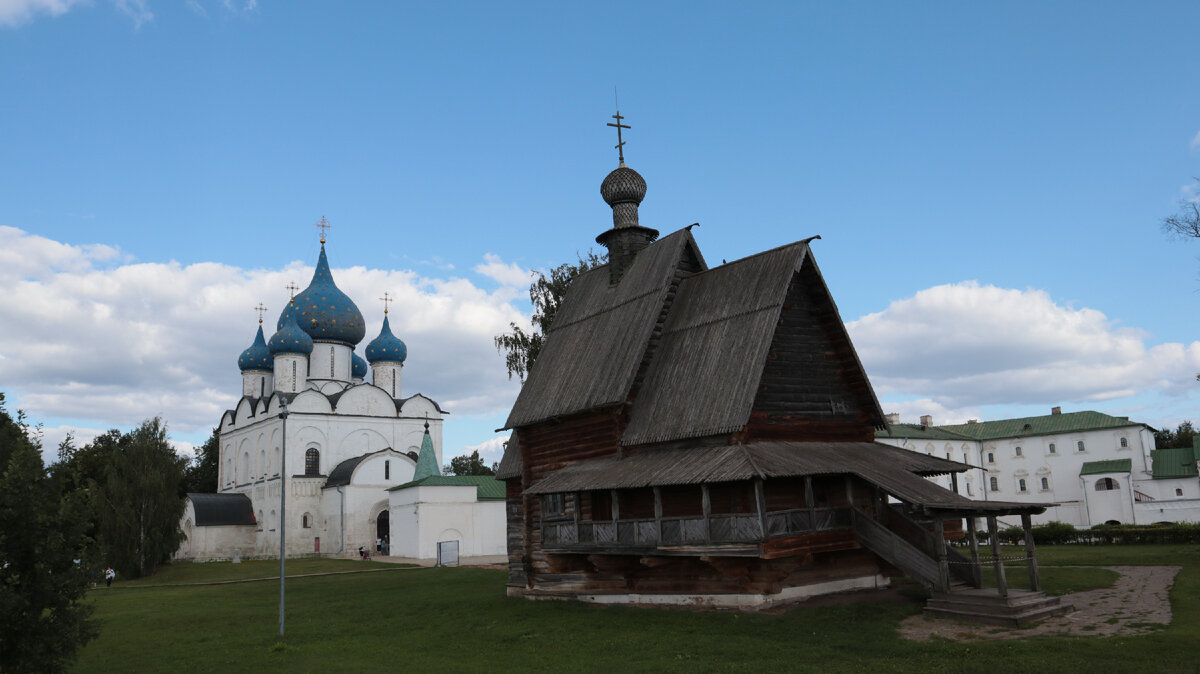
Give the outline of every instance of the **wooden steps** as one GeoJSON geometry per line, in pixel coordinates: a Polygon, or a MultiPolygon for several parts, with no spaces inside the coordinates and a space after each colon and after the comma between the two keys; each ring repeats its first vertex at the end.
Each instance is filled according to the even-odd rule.
{"type": "Polygon", "coordinates": [[[1050,617],[1063,614],[1075,610],[1072,605],[1062,603],[1059,597],[1050,597],[1041,592],[1034,592],[1026,590],[1010,590],[1007,597],[1000,596],[995,588],[976,589],[972,588],[945,593],[934,593],[926,603],[925,612],[930,615],[964,621],[1019,628],[1030,626],[1050,617]]]}

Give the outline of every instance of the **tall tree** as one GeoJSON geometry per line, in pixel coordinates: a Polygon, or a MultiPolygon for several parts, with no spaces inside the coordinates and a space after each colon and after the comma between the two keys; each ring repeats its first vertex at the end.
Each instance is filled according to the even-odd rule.
{"type": "Polygon", "coordinates": [[[219,429],[214,428],[210,436],[197,451],[195,457],[186,467],[181,485],[181,497],[187,493],[212,493],[217,492],[219,451],[219,429]]]}
{"type": "Polygon", "coordinates": [[[1155,441],[1156,448],[1172,448],[1193,447],[1193,438],[1196,432],[1191,421],[1182,421],[1174,431],[1167,429],[1158,430],[1154,431],[1155,441]]]}
{"type": "Polygon", "coordinates": [[[550,270],[549,275],[535,271],[529,292],[530,298],[533,305],[532,328],[529,332],[515,323],[510,323],[510,332],[494,337],[494,343],[499,353],[504,356],[509,378],[516,375],[523,383],[542,348],[545,335],[549,330],[563,297],[572,280],[581,273],[605,264],[607,256],[601,256],[590,250],[585,256],[578,256],[577,264],[565,263],[550,270]]]}
{"type": "Polygon", "coordinates": [[[98,537],[110,564],[122,574],[133,577],[149,575],[178,548],[181,535],[178,526],[185,505],[178,494],[186,460],[178,456],[168,442],[166,428],[159,417],[146,421],[136,429],[121,436],[120,445],[105,468],[103,479],[93,482],[93,499],[96,509],[98,537]]]}
{"type": "Polygon", "coordinates": [[[460,476],[482,476],[495,475],[496,463],[489,467],[484,463],[479,455],[478,450],[474,450],[471,455],[463,455],[452,458],[450,462],[444,469],[444,474],[460,476]]]}
{"type": "Polygon", "coordinates": [[[38,445],[30,440],[22,413],[14,420],[4,408],[4,395],[0,392],[0,672],[53,672],[65,670],[79,647],[95,636],[95,628],[89,617],[93,608],[81,602],[89,582],[89,559],[88,540],[84,533],[85,521],[79,501],[72,497],[63,498],[60,483],[46,472],[38,445]]]}

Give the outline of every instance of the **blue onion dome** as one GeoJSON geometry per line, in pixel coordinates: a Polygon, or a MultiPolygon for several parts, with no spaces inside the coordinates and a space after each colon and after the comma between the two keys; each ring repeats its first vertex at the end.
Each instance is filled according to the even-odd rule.
{"type": "Polygon", "coordinates": [[[385,312],[382,329],[378,337],[371,341],[366,348],[366,359],[373,364],[381,362],[394,362],[403,363],[407,356],[407,348],[404,342],[392,334],[388,318],[385,312]]]}
{"type": "Polygon", "coordinates": [[[289,314],[285,323],[272,337],[268,343],[268,349],[272,355],[287,354],[300,354],[307,355],[311,353],[314,346],[312,337],[299,327],[295,318],[296,311],[289,314]]]}
{"type": "Polygon", "coordinates": [[[242,352],[238,360],[239,369],[244,372],[249,371],[269,371],[273,369],[273,360],[265,340],[263,330],[260,322],[255,339],[252,345],[242,352]]]}
{"type": "Polygon", "coordinates": [[[356,353],[352,351],[352,379],[365,379],[368,372],[368,365],[366,361],[356,353]]]}
{"type": "Polygon", "coordinates": [[[339,343],[354,347],[365,337],[365,321],[360,311],[353,301],[337,287],[331,274],[323,241],[318,263],[313,277],[308,287],[294,297],[293,302],[281,315],[276,327],[281,329],[289,316],[295,314],[298,325],[315,340],[319,341],[339,343]]]}

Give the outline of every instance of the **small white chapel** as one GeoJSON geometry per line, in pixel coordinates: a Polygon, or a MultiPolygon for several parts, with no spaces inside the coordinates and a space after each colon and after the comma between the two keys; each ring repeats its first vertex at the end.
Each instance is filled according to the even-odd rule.
{"type": "Polygon", "coordinates": [[[357,305],[335,285],[326,254],[323,218],[321,247],[314,275],[308,287],[293,296],[278,318],[273,336],[264,338],[261,303],[257,335],[237,361],[242,374],[242,396],[235,408],[224,413],[219,426],[220,456],[217,494],[189,493],[180,527],[185,537],[174,558],[199,561],[279,556],[281,523],[286,516],[285,543],[287,556],[357,557],[361,546],[378,555],[384,546],[391,555],[430,560],[438,554],[439,544],[450,545],[462,556],[505,554],[504,485],[491,478],[441,476],[443,409],[432,399],[419,393],[404,397],[400,386],[408,347],[390,330],[386,295],[381,333],[365,346],[365,360],[354,351],[365,336],[365,321],[357,305]],[[287,496],[281,508],[281,490],[287,496]]]}

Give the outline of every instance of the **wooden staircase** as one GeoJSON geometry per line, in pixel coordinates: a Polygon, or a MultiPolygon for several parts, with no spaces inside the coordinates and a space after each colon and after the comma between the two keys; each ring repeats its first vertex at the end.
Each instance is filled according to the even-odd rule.
{"type": "Polygon", "coordinates": [[[934,592],[924,608],[926,614],[958,620],[1017,628],[1028,627],[1047,618],[1067,613],[1075,609],[1071,604],[1061,602],[1060,598],[1047,596],[1042,592],[1009,589],[1008,596],[1001,596],[996,588],[973,588],[965,586],[953,587],[949,593],[934,592]]]}

